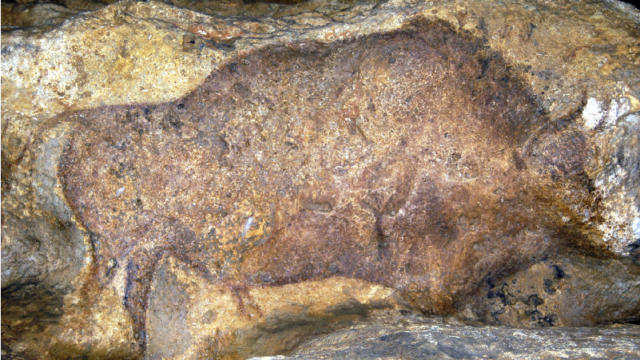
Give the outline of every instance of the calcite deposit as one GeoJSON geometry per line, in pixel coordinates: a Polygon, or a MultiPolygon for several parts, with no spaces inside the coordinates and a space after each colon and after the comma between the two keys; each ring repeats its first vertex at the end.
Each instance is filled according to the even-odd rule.
{"type": "MultiPolygon", "coordinates": [[[[576,7],[572,2],[418,2],[402,0],[379,2],[317,1],[295,3],[193,2],[119,2],[108,6],[84,1],[44,4],[3,4],[2,67],[2,356],[9,358],[242,358],[291,352],[331,356],[331,352],[314,353],[304,339],[350,326],[387,332],[381,312],[444,317],[447,322],[532,328],[637,323],[640,318],[640,44],[640,14],[633,7],[612,1],[576,7]]],[[[394,318],[393,332],[405,326],[411,343],[428,336],[446,348],[443,334],[465,333],[473,344],[486,336],[524,337],[531,348],[547,342],[550,353],[583,356],[555,341],[551,332],[478,331],[447,325],[432,333],[394,318]]],[[[603,330],[566,330],[567,337],[589,345],[590,356],[634,356],[635,326],[603,330]]],[[[346,357],[367,352],[374,358],[377,346],[347,342],[346,357]]],[[[480,350],[469,348],[463,353],[474,358],[480,350]]],[[[434,350],[420,347],[417,358],[434,350]]],[[[532,354],[518,349],[513,357],[532,354]]]]}

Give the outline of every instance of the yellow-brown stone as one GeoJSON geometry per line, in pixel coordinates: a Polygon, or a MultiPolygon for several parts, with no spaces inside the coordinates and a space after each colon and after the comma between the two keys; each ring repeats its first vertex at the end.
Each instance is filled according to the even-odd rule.
{"type": "Polygon", "coordinates": [[[306,337],[364,320],[375,308],[445,314],[469,321],[520,326],[587,325],[638,319],[637,308],[616,300],[637,298],[639,284],[629,274],[638,274],[640,122],[638,12],[614,2],[576,7],[571,3],[505,2],[501,8],[490,2],[396,2],[304,2],[296,5],[230,2],[175,3],[201,12],[155,2],[122,2],[83,14],[94,5],[77,2],[37,20],[40,5],[3,6],[2,64],[2,241],[3,355],[29,358],[244,357],[288,352],[306,337]],[[545,282],[554,272],[551,262],[582,276],[545,282]],[[574,299],[592,299],[605,313],[588,306],[567,311],[574,299]],[[531,283],[536,293],[508,296],[531,283]],[[501,283],[515,280],[509,290],[501,283]]]}

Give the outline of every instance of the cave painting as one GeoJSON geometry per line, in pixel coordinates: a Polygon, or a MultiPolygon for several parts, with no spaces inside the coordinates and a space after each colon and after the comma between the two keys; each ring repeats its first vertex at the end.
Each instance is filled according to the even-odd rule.
{"type": "Polygon", "coordinates": [[[579,239],[587,230],[578,225],[576,210],[591,206],[590,181],[582,171],[586,140],[568,121],[550,121],[501,57],[487,49],[481,41],[441,24],[417,20],[398,31],[327,44],[311,42],[269,47],[236,58],[210,75],[203,84],[183,98],[165,104],[113,106],[65,115],[76,129],[64,151],[60,171],[66,197],[79,220],[91,234],[96,282],[107,285],[118,268],[127,270],[125,302],[144,347],[145,311],[154,267],[163,256],[173,256],[213,282],[222,282],[236,289],[248,286],[273,286],[333,276],[358,278],[396,288],[412,306],[425,312],[448,313],[488,275],[507,272],[544,254],[561,239],[579,239]]]}

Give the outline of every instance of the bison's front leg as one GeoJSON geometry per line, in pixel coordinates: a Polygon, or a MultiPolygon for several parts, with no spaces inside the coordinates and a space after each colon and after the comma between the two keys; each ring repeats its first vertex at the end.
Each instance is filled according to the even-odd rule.
{"type": "Polygon", "coordinates": [[[146,345],[146,312],[148,304],[148,296],[155,267],[161,257],[161,252],[152,253],[145,250],[139,250],[131,255],[128,259],[126,271],[127,272],[125,292],[123,302],[132,317],[134,329],[134,337],[136,338],[141,349],[144,352],[146,345]]]}

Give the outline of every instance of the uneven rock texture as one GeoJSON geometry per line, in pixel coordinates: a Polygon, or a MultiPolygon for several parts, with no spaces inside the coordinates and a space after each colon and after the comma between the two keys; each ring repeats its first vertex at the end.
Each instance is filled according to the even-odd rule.
{"type": "Polygon", "coordinates": [[[168,257],[161,262],[154,274],[149,296],[150,302],[147,312],[147,356],[151,358],[197,358],[201,357],[218,358],[244,358],[258,354],[277,354],[289,351],[310,336],[326,333],[368,318],[372,310],[393,307],[395,299],[391,289],[352,279],[333,277],[328,279],[305,282],[305,286],[293,284],[260,288],[232,288],[228,285],[210,281],[175,258],[168,257]]]}
{"type": "Polygon", "coordinates": [[[386,319],[369,324],[364,324],[332,333],[307,342],[300,349],[289,356],[282,356],[255,358],[264,360],[289,359],[434,359],[475,359],[479,358],[506,359],[632,359],[637,357],[639,351],[640,329],[636,326],[625,326],[598,328],[518,329],[496,327],[475,327],[460,325],[452,325],[434,321],[420,323],[406,320],[392,320],[397,317],[386,315],[386,319]]]}
{"type": "MultiPolygon", "coordinates": [[[[109,6],[81,1],[61,5],[3,4],[2,65],[2,357],[49,358],[89,357],[100,358],[238,358],[289,352],[308,337],[360,322],[381,308],[441,315],[471,323],[532,327],[597,325],[640,320],[640,115],[640,16],[636,10],[620,3],[522,2],[410,2],[397,0],[383,3],[312,1],[295,4],[216,2],[121,2],[109,6]]],[[[589,338],[589,330],[569,331],[608,355],[605,343],[589,338]]]]}
{"type": "Polygon", "coordinates": [[[546,259],[503,279],[488,276],[472,302],[466,305],[459,317],[464,321],[477,324],[484,324],[488,323],[515,326],[541,327],[556,326],[590,326],[612,322],[639,322],[640,304],[637,300],[640,296],[640,270],[637,266],[629,265],[628,260],[606,259],[595,259],[579,254],[571,254],[571,256],[553,259],[546,259]]]}
{"type": "Polygon", "coordinates": [[[60,172],[66,198],[83,225],[92,232],[98,281],[106,283],[120,270],[126,273],[125,303],[141,332],[144,328],[149,280],[159,259],[166,254],[180,259],[213,281],[246,285],[279,285],[332,276],[358,278],[402,290],[415,305],[427,312],[451,312],[453,303],[473,289],[487,274],[515,267],[553,246],[565,226],[561,216],[577,216],[563,211],[565,207],[592,208],[582,163],[586,150],[583,135],[574,129],[552,127],[537,134],[541,140],[567,142],[549,149],[536,142],[523,149],[529,131],[549,120],[536,117],[536,107],[494,54],[481,54],[480,45],[436,24],[417,22],[401,32],[364,38],[330,47],[309,43],[267,49],[239,59],[213,74],[204,84],[187,97],[165,105],[109,108],[74,114],[70,119],[79,125],[62,156],[60,172]],[[558,189],[571,188],[576,195],[556,205],[558,189]],[[558,171],[557,179],[547,181],[548,174],[558,171]]]}

